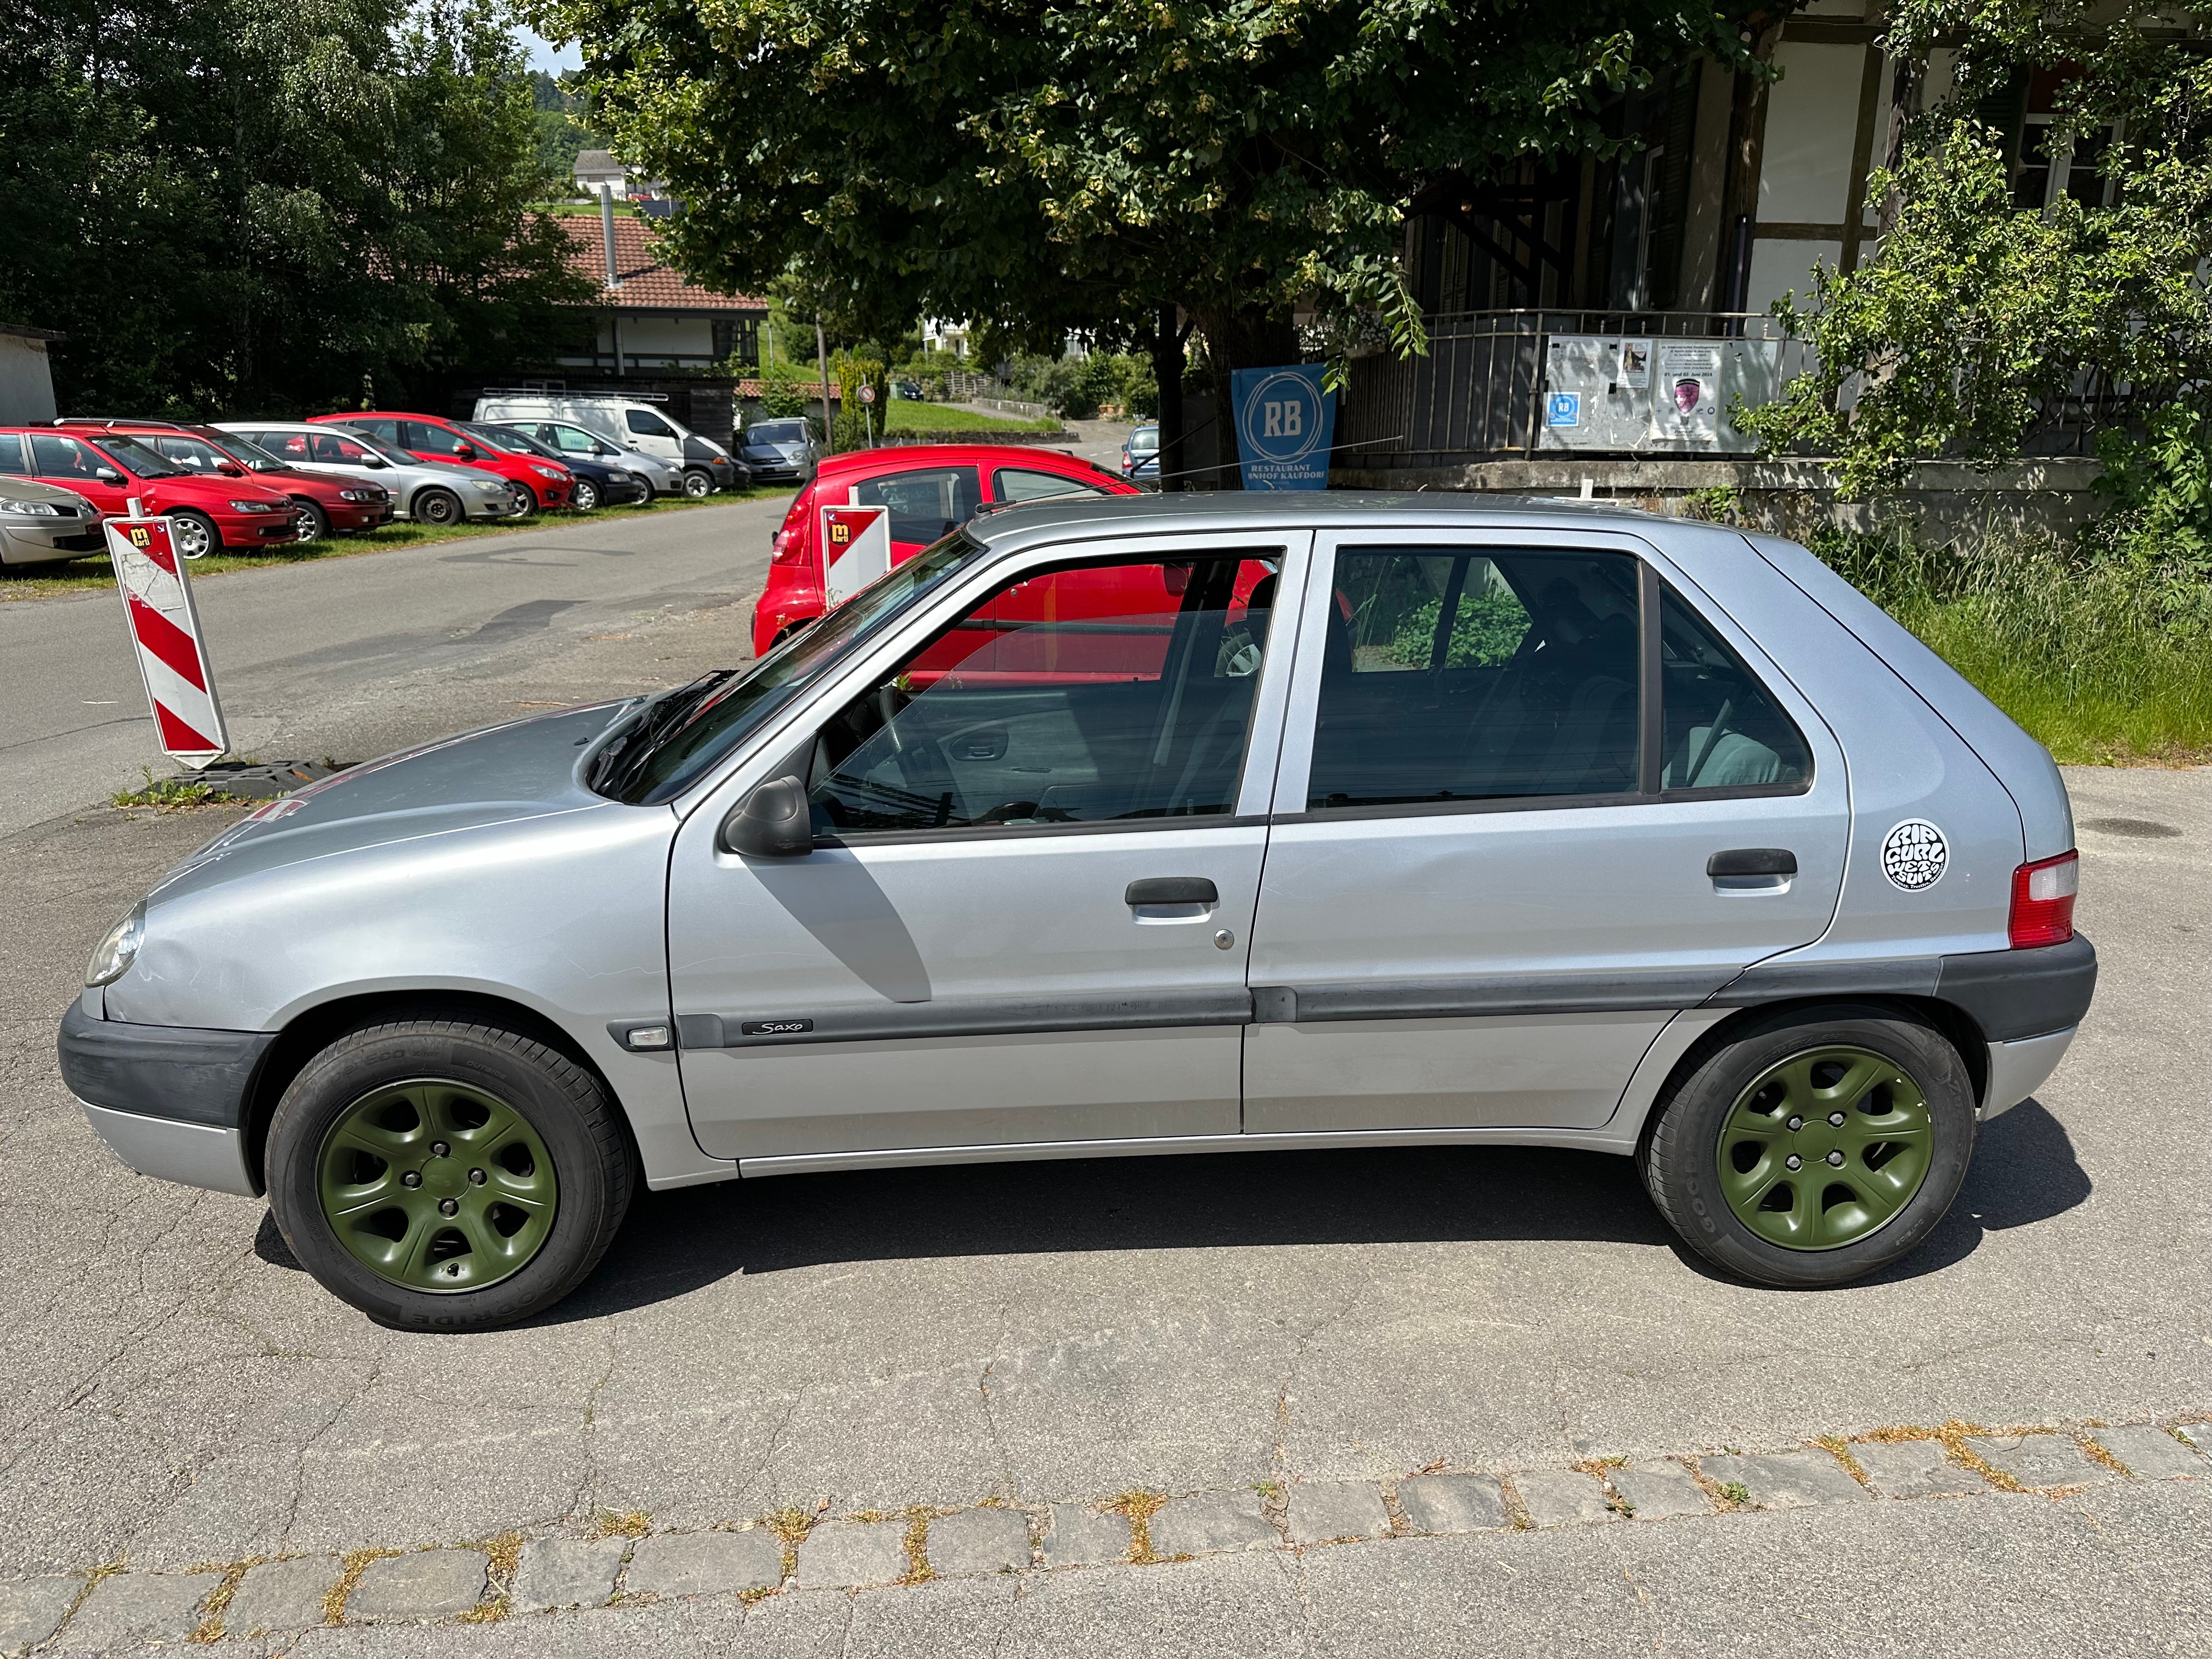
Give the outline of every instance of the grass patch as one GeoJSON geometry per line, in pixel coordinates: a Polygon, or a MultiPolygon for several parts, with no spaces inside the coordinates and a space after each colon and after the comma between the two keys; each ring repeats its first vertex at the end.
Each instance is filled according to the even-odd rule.
{"type": "MultiPolygon", "coordinates": [[[[570,513],[544,514],[521,521],[437,528],[399,520],[374,532],[355,536],[333,536],[313,544],[289,544],[247,555],[210,555],[190,565],[194,580],[244,571],[263,571],[435,543],[541,532],[577,523],[625,523],[635,519],[791,494],[788,489],[762,487],[726,492],[702,498],[663,495],[648,503],[605,507],[589,515],[570,513]]],[[[113,592],[115,582],[110,559],[105,553],[60,564],[0,570],[0,604],[94,590],[113,592]]]]}
{"type": "Polygon", "coordinates": [[[241,803],[245,799],[224,792],[210,784],[174,778],[154,779],[149,768],[141,768],[145,787],[137,790],[116,793],[110,800],[116,808],[152,807],[166,814],[198,807],[241,803]]]}
{"type": "Polygon", "coordinates": [[[1814,550],[1954,666],[2064,763],[2191,765],[2212,761],[2212,597],[2180,609],[2160,604],[2159,577],[2119,558],[2093,559],[2052,543],[2026,543],[1973,556],[1899,546],[1874,538],[1814,538],[1814,550]]]}
{"type": "Polygon", "coordinates": [[[1001,431],[1057,432],[1063,427],[1060,419],[1049,416],[1033,420],[988,416],[927,403],[895,398],[883,407],[880,429],[887,434],[912,435],[928,434],[1001,431]]]}
{"type": "Polygon", "coordinates": [[[1165,1494],[1133,1488],[1100,1505],[1101,1511],[1121,1515],[1130,1524],[1131,1534],[1128,1559],[1133,1565],[1152,1565],[1164,1559],[1155,1553],[1150,1532],[1150,1519],[1169,1501],[1165,1494]]]}

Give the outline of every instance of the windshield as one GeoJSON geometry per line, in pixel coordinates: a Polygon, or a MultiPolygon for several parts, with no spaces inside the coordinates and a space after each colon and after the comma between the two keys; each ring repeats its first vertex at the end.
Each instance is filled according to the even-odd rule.
{"type": "Polygon", "coordinates": [[[625,740],[619,739],[605,758],[621,762],[598,775],[622,780],[604,792],[632,805],[656,805],[670,800],[694,784],[744,738],[789,702],[858,642],[939,585],[981,552],[981,544],[959,532],[891,569],[812,626],[757,660],[746,672],[720,685],[684,720],[656,736],[650,754],[640,759],[617,755],[625,740]]]}
{"type": "Polygon", "coordinates": [[[471,425],[463,428],[471,434],[481,435],[487,442],[512,453],[532,454],[551,459],[564,459],[560,453],[526,433],[507,427],[479,427],[471,425]]]}
{"type": "Polygon", "coordinates": [[[1129,447],[1133,452],[1144,452],[1158,450],[1159,444],[1158,428],[1140,427],[1133,430],[1129,440],[1129,447]]]}
{"type": "MultiPolygon", "coordinates": [[[[424,464],[411,454],[379,439],[362,429],[349,426],[331,424],[312,429],[340,433],[349,441],[395,466],[420,467],[424,464]]],[[[340,459],[334,457],[326,457],[318,450],[315,458],[319,460],[340,459]]]]}
{"type": "Polygon", "coordinates": [[[141,479],[189,476],[186,471],[131,438],[121,436],[106,436],[100,441],[100,446],[113,461],[141,479]]]}
{"type": "Polygon", "coordinates": [[[744,428],[744,441],[748,444],[769,444],[805,441],[805,428],[803,422],[794,419],[757,423],[744,428]]]}
{"type": "Polygon", "coordinates": [[[257,472],[285,470],[285,463],[252,441],[234,433],[225,432],[221,434],[221,447],[223,451],[252,471],[257,472]]]}
{"type": "Polygon", "coordinates": [[[455,428],[480,444],[501,453],[527,453],[519,434],[498,428],[455,422],[455,428]]]}

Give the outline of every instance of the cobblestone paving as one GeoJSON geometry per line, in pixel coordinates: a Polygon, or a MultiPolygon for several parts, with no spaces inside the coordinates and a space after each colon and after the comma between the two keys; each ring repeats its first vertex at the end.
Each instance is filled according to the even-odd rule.
{"type": "Polygon", "coordinates": [[[2212,1481],[2212,1413],[2166,1425],[1988,1427],[1959,1423],[1899,1426],[1753,1454],[1732,1449],[1637,1463],[1598,1457],[1573,1468],[1476,1473],[1424,1470],[1395,1481],[1261,1482],[1243,1489],[1171,1495],[1142,1492],[1042,1506],[914,1507],[898,1515],[784,1512],[698,1530],[653,1531],[649,1516],[603,1514],[588,1536],[523,1536],[206,1565],[189,1571],[133,1571],[127,1562],[97,1564],[82,1571],[0,1583],[0,1656],[113,1653],[183,1643],[276,1653],[318,1627],[497,1624],[522,1615],[726,1597],[744,1609],[793,1591],[832,1590],[901,1595],[937,1582],[1150,1565],[1255,1551],[1299,1553],[1360,1541],[1630,1525],[1825,1506],[1954,1501],[2008,1492],[2065,1497],[2113,1483],[2212,1481]]]}

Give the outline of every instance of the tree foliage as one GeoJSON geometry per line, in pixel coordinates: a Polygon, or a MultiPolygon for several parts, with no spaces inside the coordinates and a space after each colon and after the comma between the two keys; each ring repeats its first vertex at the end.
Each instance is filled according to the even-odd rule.
{"type": "Polygon", "coordinates": [[[560,233],[526,213],[542,186],[530,88],[504,15],[488,0],[193,0],[191,5],[120,8],[108,0],[22,0],[0,26],[0,210],[10,233],[0,252],[0,314],[66,334],[54,355],[58,393],[65,408],[118,414],[276,412],[357,403],[369,386],[379,397],[538,355],[575,323],[562,309],[591,292],[567,270],[560,233]]]}
{"type": "Polygon", "coordinates": [[[1380,313],[1402,347],[1419,339],[1419,315],[1395,256],[1404,209],[1419,180],[1450,173],[1485,176],[1520,158],[1607,149],[1601,111],[1619,90],[1668,73],[1702,52],[1740,62],[1739,10],[1637,0],[1533,8],[1507,0],[957,0],[927,8],[903,0],[530,0],[541,33],[581,43],[595,119],[628,159],[666,179],[688,207],[672,234],[677,260],[701,281],[748,292],[788,270],[846,334],[884,338],[917,313],[966,319],[1012,344],[1049,352],[1072,326],[1111,344],[1139,337],[1163,307],[1178,305],[1199,319],[1217,367],[1234,367],[1288,349],[1293,307],[1380,313]]]}
{"type": "MultiPolygon", "coordinates": [[[[1786,328],[1814,346],[1820,368],[1791,383],[1783,401],[1737,417],[1771,449],[1802,444],[1839,458],[1843,488],[1864,495],[1900,485],[1915,460],[1952,455],[1987,469],[2019,460],[2039,423],[2070,396],[2125,388],[2139,409],[2154,410],[2179,397],[2198,401],[2212,375],[2212,295],[2203,276],[2212,252],[2212,65],[2187,39],[2125,21],[2091,28],[2083,6],[2054,11],[2042,0],[1911,0],[1893,15],[1892,49],[1911,53],[1941,38],[1963,39],[1957,95],[1911,125],[1900,166],[1869,178],[1869,200],[1892,221],[1873,258],[1852,274],[1821,273],[1810,306],[1778,305],[1786,328]],[[2063,195],[2045,205],[2015,206],[2001,134],[1976,118],[1977,99],[2025,69],[2079,64],[2059,98],[2051,147],[2117,129],[2096,163],[2106,202],[2088,206],[2063,195]]],[[[2123,428],[2101,435],[2106,458],[2133,460],[2130,489],[2140,499],[2157,456],[2123,428]]],[[[2197,1],[2194,15],[2212,21],[2212,7],[2197,1]]]]}

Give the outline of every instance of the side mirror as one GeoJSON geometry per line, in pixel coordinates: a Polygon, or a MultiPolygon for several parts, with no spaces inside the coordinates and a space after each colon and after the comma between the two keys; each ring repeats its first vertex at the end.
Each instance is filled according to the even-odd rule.
{"type": "Polygon", "coordinates": [[[95,469],[95,476],[100,483],[113,486],[121,486],[125,481],[120,472],[111,468],[101,467],[95,469]]]}
{"type": "Polygon", "coordinates": [[[455,459],[463,461],[472,461],[477,459],[478,453],[475,446],[464,442],[454,452],[455,459]]]}
{"type": "Polygon", "coordinates": [[[380,457],[374,456],[367,456],[362,460],[361,465],[369,470],[389,470],[391,464],[380,457]]]}
{"type": "Polygon", "coordinates": [[[224,477],[242,477],[246,476],[246,470],[237,464],[225,461],[217,463],[215,469],[217,473],[224,477]]]}
{"type": "Polygon", "coordinates": [[[787,775],[763,781],[749,793],[724,821],[717,842],[721,849],[750,857],[793,858],[807,856],[812,849],[811,814],[805,787],[800,778],[787,775]]]}

